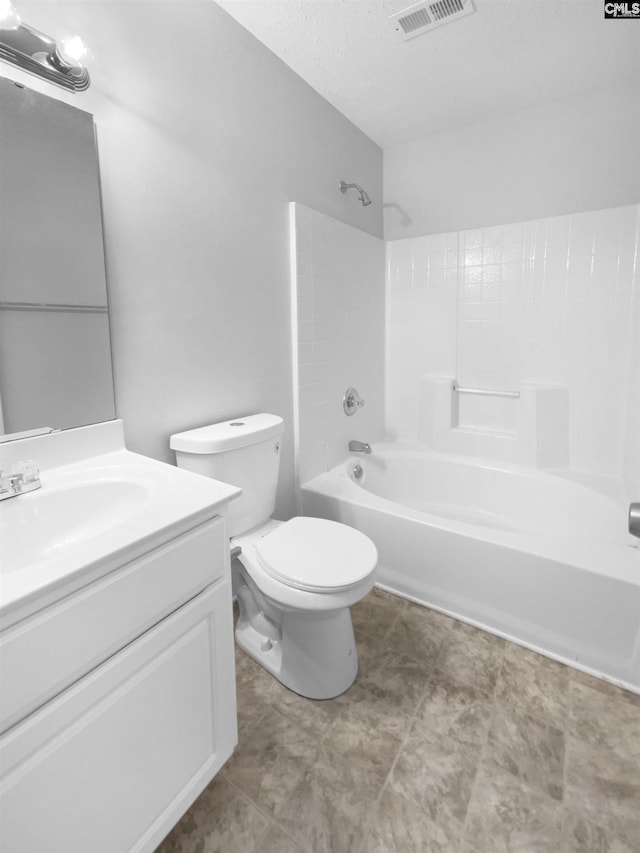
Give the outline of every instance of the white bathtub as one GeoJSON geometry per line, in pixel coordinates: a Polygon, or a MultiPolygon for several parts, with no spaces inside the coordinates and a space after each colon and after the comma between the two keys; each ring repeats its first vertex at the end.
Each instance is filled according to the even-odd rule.
{"type": "Polygon", "coordinates": [[[370,536],[378,547],[380,560],[377,583],[384,588],[447,613],[640,693],[640,552],[637,541],[627,534],[627,504],[567,480],[534,470],[493,468],[458,457],[383,445],[374,447],[373,455],[356,457],[307,483],[301,488],[303,512],[348,523],[370,536]],[[358,482],[352,475],[357,462],[365,471],[358,482]]]}

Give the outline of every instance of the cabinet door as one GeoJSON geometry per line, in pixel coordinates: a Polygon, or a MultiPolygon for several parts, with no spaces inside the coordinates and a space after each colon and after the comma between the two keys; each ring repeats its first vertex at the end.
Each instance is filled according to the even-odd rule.
{"type": "Polygon", "coordinates": [[[0,733],[9,728],[62,691],[207,587],[228,571],[228,549],[223,518],[218,517],[131,562],[98,581],[10,628],[0,634],[0,660],[3,684],[0,696],[0,733]]]}
{"type": "Polygon", "coordinates": [[[122,853],[126,851],[151,851],[230,756],[237,741],[231,597],[230,584],[226,579],[209,588],[107,662],[3,736],[0,742],[0,848],[10,853],[122,853]]]}

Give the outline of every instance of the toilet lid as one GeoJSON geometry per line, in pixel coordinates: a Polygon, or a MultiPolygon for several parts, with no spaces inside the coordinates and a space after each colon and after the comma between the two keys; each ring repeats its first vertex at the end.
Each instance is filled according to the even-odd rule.
{"type": "Polygon", "coordinates": [[[257,553],[264,570],[278,581],[298,589],[317,592],[331,592],[344,590],[356,585],[366,578],[376,566],[378,557],[376,547],[368,537],[347,525],[320,518],[295,517],[262,538],[257,546],[257,553]]]}

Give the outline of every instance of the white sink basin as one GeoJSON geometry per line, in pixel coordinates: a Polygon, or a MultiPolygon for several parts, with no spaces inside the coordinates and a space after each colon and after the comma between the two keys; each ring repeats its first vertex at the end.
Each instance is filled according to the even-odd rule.
{"type": "Polygon", "coordinates": [[[241,490],[125,450],[120,420],[72,430],[0,444],[0,469],[9,470],[21,460],[35,460],[40,464],[42,488],[0,501],[0,627],[6,627],[111,572],[128,562],[216,515],[241,490]]]}
{"type": "Polygon", "coordinates": [[[3,530],[1,571],[5,574],[22,568],[50,556],[58,555],[81,542],[101,534],[127,521],[144,506],[149,498],[149,490],[145,485],[114,479],[49,489],[45,488],[6,501],[3,507],[6,526],[3,530]]]}

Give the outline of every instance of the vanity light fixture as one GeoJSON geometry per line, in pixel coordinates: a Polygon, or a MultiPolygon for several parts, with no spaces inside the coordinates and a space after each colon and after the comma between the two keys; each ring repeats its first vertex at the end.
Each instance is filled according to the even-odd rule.
{"type": "Polygon", "coordinates": [[[90,78],[87,70],[83,64],[88,52],[80,37],[71,38],[58,44],[56,40],[23,23],[10,0],[0,0],[0,60],[13,64],[26,71],[73,92],[86,90],[90,84],[90,78]]]}

